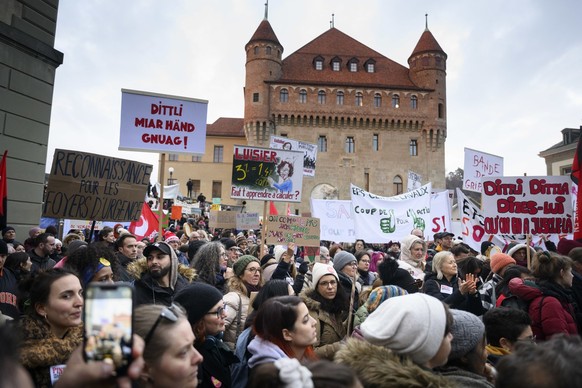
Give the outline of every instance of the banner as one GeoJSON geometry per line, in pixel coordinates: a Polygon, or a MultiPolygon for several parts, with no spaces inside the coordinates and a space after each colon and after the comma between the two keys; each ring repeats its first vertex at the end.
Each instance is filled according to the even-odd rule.
{"type": "Polygon", "coordinates": [[[258,229],[260,228],[259,213],[257,212],[250,213],[236,213],[236,229],[241,230],[258,229]]]}
{"type": "Polygon", "coordinates": [[[333,200],[311,199],[311,214],[320,219],[320,236],[322,240],[337,242],[353,242],[356,240],[355,235],[354,221],[352,216],[351,201],[343,200],[333,200]]]}
{"type": "Polygon", "coordinates": [[[266,224],[267,231],[266,244],[285,245],[290,242],[294,242],[298,246],[303,246],[320,247],[320,223],[318,218],[293,216],[289,216],[269,215],[266,224]]]}
{"type": "Polygon", "coordinates": [[[374,243],[387,243],[391,241],[400,240],[409,234],[414,229],[420,229],[424,232],[431,221],[430,216],[431,182],[416,190],[393,197],[383,197],[372,194],[352,184],[351,189],[352,213],[354,220],[356,239],[363,239],[367,242],[374,243]]]}
{"type": "Polygon", "coordinates": [[[237,213],[232,211],[215,211],[211,210],[209,217],[209,227],[214,228],[235,228],[236,226],[237,213]]]}
{"type": "Polygon", "coordinates": [[[208,101],[189,98],[122,89],[120,137],[119,149],[123,150],[153,152],[170,153],[204,154],[205,150],[207,111],[208,101]]]}
{"type": "Polygon", "coordinates": [[[152,211],[150,207],[144,201],[142,208],[140,217],[138,221],[132,221],[129,226],[128,230],[139,240],[143,239],[144,237],[148,238],[152,240],[157,236],[159,228],[159,222],[158,215],[152,211]]]}
{"type": "Polygon", "coordinates": [[[100,155],[60,149],[56,148],[47,187],[42,216],[55,218],[116,221],[130,221],[139,219],[152,169],[151,165],[100,155]]]}
{"type": "Polygon", "coordinates": [[[303,175],[310,176],[314,176],[315,174],[317,151],[317,145],[287,138],[271,135],[270,140],[270,149],[277,149],[297,151],[303,152],[303,175]]]}
{"type": "Polygon", "coordinates": [[[434,234],[446,231],[452,232],[451,213],[451,202],[449,196],[450,194],[448,189],[443,191],[431,194],[430,213],[430,217],[431,221],[428,228],[426,228],[424,234],[426,240],[433,240],[434,234]]]}
{"type": "Polygon", "coordinates": [[[302,152],[281,150],[234,145],[231,194],[232,199],[284,201],[288,202],[301,202],[303,174],[301,172],[303,156],[302,152]]]}
{"type": "MultiPolygon", "coordinates": [[[[163,198],[166,199],[177,199],[178,196],[181,196],[179,191],[180,187],[180,184],[174,184],[176,185],[172,185],[164,186],[163,198]]],[[[155,186],[156,192],[159,193],[160,191],[160,184],[156,181],[155,186]]]]}
{"type": "Polygon", "coordinates": [[[414,172],[409,170],[408,172],[407,187],[407,192],[420,188],[422,185],[422,177],[418,174],[414,172]]]}
{"type": "Polygon", "coordinates": [[[485,232],[492,234],[568,234],[573,233],[574,218],[571,199],[571,182],[568,176],[558,176],[536,177],[511,177],[483,178],[482,183],[483,189],[482,198],[485,232]]]}
{"type": "Polygon", "coordinates": [[[481,182],[481,178],[495,176],[503,176],[503,158],[501,157],[466,148],[465,147],[464,162],[464,166],[463,189],[481,193],[482,189],[481,182]]]}

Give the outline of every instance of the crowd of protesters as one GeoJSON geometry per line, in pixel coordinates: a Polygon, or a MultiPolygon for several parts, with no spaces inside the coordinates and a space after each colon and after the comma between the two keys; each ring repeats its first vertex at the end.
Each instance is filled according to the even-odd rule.
{"type": "Polygon", "coordinates": [[[37,387],[119,386],[162,387],[514,387],[571,387],[582,381],[582,339],[582,242],[563,239],[556,246],[547,239],[542,249],[515,242],[499,247],[484,241],[479,253],[447,231],[429,237],[417,228],[399,241],[373,245],[361,239],[346,243],[322,241],[318,253],[309,257],[309,250],[295,244],[267,246],[255,230],[209,230],[205,219],[184,219],[155,239],[140,239],[123,229],[103,228],[91,238],[77,229],[60,236],[55,228],[32,228],[22,243],[11,226],[3,228],[0,243],[0,361],[1,370],[0,386],[37,387]],[[111,363],[85,361],[82,354],[84,290],[91,282],[122,282],[134,285],[134,323],[133,360],[125,376],[116,376],[111,363]],[[62,368],[59,378],[51,372],[56,367],[62,368]]]}

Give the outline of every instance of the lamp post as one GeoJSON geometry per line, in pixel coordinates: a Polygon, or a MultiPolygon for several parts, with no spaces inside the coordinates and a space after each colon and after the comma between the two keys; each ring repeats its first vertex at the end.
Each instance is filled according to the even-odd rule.
{"type": "Polygon", "coordinates": [[[169,167],[168,169],[170,176],[169,180],[168,181],[168,185],[172,185],[173,183],[173,178],[172,180],[174,169],[173,167],[169,167]]]}

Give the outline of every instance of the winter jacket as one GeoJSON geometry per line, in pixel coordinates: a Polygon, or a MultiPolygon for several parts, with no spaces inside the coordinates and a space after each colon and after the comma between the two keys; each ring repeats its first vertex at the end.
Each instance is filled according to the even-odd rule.
{"type": "Polygon", "coordinates": [[[271,363],[276,361],[282,358],[288,358],[281,348],[269,341],[261,339],[258,335],[248,344],[248,349],[251,354],[248,364],[249,368],[251,369],[258,365],[266,363],[271,363]]]}
{"type": "Polygon", "coordinates": [[[19,303],[17,295],[19,294],[18,287],[19,282],[16,275],[9,268],[0,268],[0,313],[8,316],[14,319],[18,319],[20,315],[19,308],[19,303]]]}
{"type": "Polygon", "coordinates": [[[455,387],[453,383],[429,370],[415,364],[408,358],[398,356],[387,348],[374,345],[351,337],[339,350],[335,357],[335,361],[349,366],[357,375],[364,387],[422,388],[455,387]]]}
{"type": "Polygon", "coordinates": [[[195,347],[203,357],[203,361],[199,369],[199,382],[198,387],[215,388],[219,382],[221,388],[228,388],[232,386],[230,369],[230,365],[238,362],[239,360],[223,341],[213,336],[207,336],[204,344],[196,344],[195,347]]]}
{"type": "Polygon", "coordinates": [[[561,333],[573,335],[578,333],[574,309],[569,295],[566,289],[554,283],[540,281],[534,284],[527,282],[519,278],[514,278],[509,283],[509,288],[512,293],[529,304],[528,312],[532,321],[532,331],[538,340],[545,340],[550,339],[553,335],[561,333]]]}
{"type": "Polygon", "coordinates": [[[453,366],[447,366],[436,369],[436,372],[443,376],[454,384],[459,387],[484,388],[493,388],[495,385],[488,381],[485,377],[457,367],[453,366]]]}
{"type": "Polygon", "coordinates": [[[340,345],[340,341],[346,336],[346,329],[341,314],[333,315],[321,309],[321,304],[310,296],[316,290],[310,290],[300,295],[307,307],[311,316],[316,320],[316,328],[318,340],[314,346],[315,352],[318,357],[332,360],[340,345]]]}
{"type": "MultiPolygon", "coordinates": [[[[339,270],[337,273],[339,278],[339,286],[343,287],[344,292],[351,298],[352,284],[353,280],[348,276],[339,270]]],[[[361,286],[357,281],[354,290],[355,294],[354,298],[354,302],[353,309],[355,313],[359,307],[359,293],[361,286]]]]}
{"type": "Polygon", "coordinates": [[[497,274],[493,273],[492,278],[481,285],[478,290],[484,310],[488,310],[496,306],[497,298],[499,297],[496,293],[496,288],[499,283],[504,279],[497,274]]]}
{"type": "Polygon", "coordinates": [[[365,273],[358,271],[358,276],[357,280],[359,284],[363,287],[364,286],[372,286],[377,277],[377,274],[373,272],[369,271],[365,273]]]}
{"type": "Polygon", "coordinates": [[[461,294],[458,283],[457,276],[454,276],[449,282],[444,276],[442,279],[438,279],[435,273],[426,274],[423,287],[423,292],[436,298],[447,304],[451,308],[470,312],[476,315],[481,315],[485,312],[481,304],[481,300],[478,293],[471,295],[472,294],[463,295],[461,294]]]}
{"type": "Polygon", "coordinates": [[[48,256],[42,257],[37,255],[33,248],[33,250],[29,251],[28,254],[30,256],[32,264],[31,270],[31,274],[35,274],[40,271],[44,271],[52,268],[55,266],[56,262],[48,256]]]}
{"type": "Polygon", "coordinates": [[[423,253],[422,258],[426,257],[427,249],[426,242],[420,238],[414,235],[408,235],[402,239],[401,243],[402,243],[400,256],[398,261],[399,267],[409,271],[413,278],[423,280],[425,276],[425,265],[424,260],[416,261],[412,258],[411,247],[418,242],[422,244],[423,248],[423,253]]]}
{"type": "Polygon", "coordinates": [[[230,349],[234,350],[237,338],[244,329],[245,321],[247,317],[250,303],[250,299],[247,295],[234,291],[232,291],[223,296],[223,301],[227,304],[227,308],[225,322],[224,341],[230,349]],[[240,321],[238,316],[240,310],[240,321]]]}
{"type": "Polygon", "coordinates": [[[369,314],[367,307],[364,303],[363,305],[358,308],[354,317],[354,327],[356,327],[362,324],[367,318],[369,314]]]}

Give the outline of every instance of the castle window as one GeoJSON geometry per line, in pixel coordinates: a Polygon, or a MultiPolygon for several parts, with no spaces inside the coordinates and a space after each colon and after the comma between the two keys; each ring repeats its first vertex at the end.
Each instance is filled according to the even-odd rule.
{"type": "Polygon", "coordinates": [[[379,135],[377,134],[373,134],[372,145],[372,150],[374,151],[378,151],[379,149],[379,135]]]}
{"type": "Polygon", "coordinates": [[[301,89],[299,95],[299,103],[307,103],[307,91],[305,89],[301,89]]]}
{"type": "Polygon", "coordinates": [[[169,154],[168,155],[168,160],[171,161],[178,161],[178,154],[175,154],[171,153],[169,154]]]}
{"type": "Polygon", "coordinates": [[[344,92],[342,91],[338,91],[336,95],[336,104],[339,105],[343,105],[344,103],[344,92]]]}
{"type": "Polygon", "coordinates": [[[353,62],[351,63],[350,64],[350,72],[357,72],[357,63],[353,62]]]}
{"type": "Polygon", "coordinates": [[[363,94],[361,92],[357,92],[355,96],[355,105],[358,106],[362,106],[363,104],[363,94]]]}
{"type": "Polygon", "coordinates": [[[412,95],[410,100],[411,104],[411,108],[414,110],[418,108],[418,100],[417,96],[412,95]]]}
{"type": "Polygon", "coordinates": [[[369,59],[364,63],[364,67],[368,73],[374,73],[375,71],[375,60],[371,59],[369,59]]]}
{"type": "Polygon", "coordinates": [[[403,192],[403,182],[401,177],[397,175],[398,176],[395,176],[393,180],[394,194],[397,195],[402,194],[403,192]]]}
{"type": "Polygon", "coordinates": [[[253,102],[259,102],[259,93],[253,93],[253,102]]]}
{"type": "Polygon", "coordinates": [[[375,69],[375,67],[374,63],[368,63],[367,66],[367,72],[370,73],[374,73],[375,69]]]}
{"type": "Polygon", "coordinates": [[[266,53],[267,55],[271,55],[271,52],[272,50],[270,46],[267,46],[266,49],[266,53]]]}
{"type": "Polygon", "coordinates": [[[395,108],[399,108],[400,102],[400,100],[399,95],[396,94],[392,96],[392,107],[395,108]]]}
{"type": "Polygon", "coordinates": [[[338,62],[333,62],[333,71],[340,71],[340,63],[338,62]]]}
{"type": "Polygon", "coordinates": [[[259,47],[257,46],[255,46],[254,49],[254,55],[258,55],[259,51],[259,47]]]}
{"type": "Polygon", "coordinates": [[[346,138],[345,145],[345,152],[348,153],[355,153],[355,142],[354,137],[349,136],[349,137],[346,138]]]}
{"type": "Polygon", "coordinates": [[[380,93],[375,93],[374,98],[374,106],[377,107],[381,107],[382,98],[380,93]]]}
{"type": "Polygon", "coordinates": [[[323,57],[319,56],[317,56],[314,60],[314,65],[315,69],[319,71],[323,70],[323,57]]]}
{"type": "Polygon", "coordinates": [[[410,156],[418,156],[418,144],[416,139],[411,139],[409,144],[409,148],[410,156]]]}
{"type": "Polygon", "coordinates": [[[318,152],[327,152],[327,137],[323,135],[322,135],[318,137],[317,147],[318,145],[318,152]]]}
{"type": "Polygon", "coordinates": [[[202,156],[198,155],[193,155],[192,158],[192,162],[201,162],[202,160],[202,156]]]}
{"type": "Polygon", "coordinates": [[[280,94],[280,102],[283,103],[287,103],[288,101],[289,93],[287,89],[281,89],[280,94]]]}
{"type": "Polygon", "coordinates": [[[326,102],[326,95],[325,91],[321,90],[318,93],[318,103],[321,104],[325,104],[326,102]]]}
{"type": "Polygon", "coordinates": [[[332,68],[333,71],[340,71],[341,67],[341,59],[337,57],[336,57],[331,60],[332,68]]]}
{"type": "Polygon", "coordinates": [[[441,103],[439,103],[438,106],[438,118],[440,119],[444,118],[444,105],[441,103]]]}
{"type": "Polygon", "coordinates": [[[212,181],[212,198],[221,198],[222,192],[222,181],[212,181]]]}

